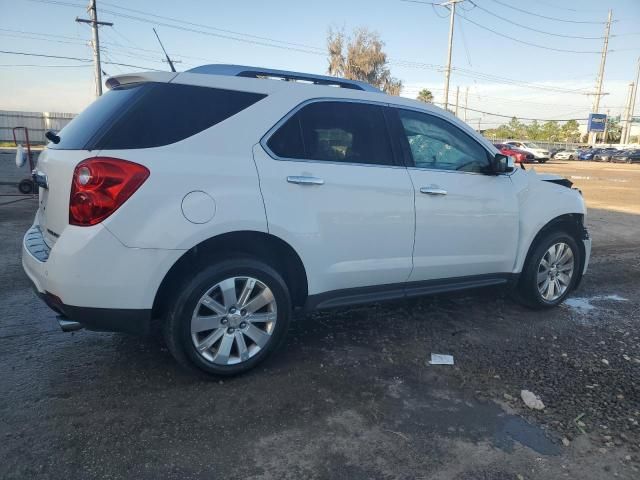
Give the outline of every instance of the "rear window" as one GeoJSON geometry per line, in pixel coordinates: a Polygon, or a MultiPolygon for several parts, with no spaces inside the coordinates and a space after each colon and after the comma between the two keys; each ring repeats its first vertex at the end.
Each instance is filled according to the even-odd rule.
{"type": "Polygon", "coordinates": [[[132,84],[114,88],[99,98],[59,132],[60,142],[56,144],[50,143],[48,148],[69,150],[124,149],[133,149],[157,147],[177,142],[196,134],[230,117],[252,105],[267,95],[261,94],[178,84],[158,83],[132,84]]]}

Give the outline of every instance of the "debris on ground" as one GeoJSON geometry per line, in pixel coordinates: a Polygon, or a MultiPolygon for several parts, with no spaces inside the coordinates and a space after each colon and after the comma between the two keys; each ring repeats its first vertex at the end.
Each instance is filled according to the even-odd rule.
{"type": "Polygon", "coordinates": [[[432,353],[431,355],[431,359],[429,362],[430,365],[454,365],[454,359],[452,355],[442,354],[436,354],[432,353]]]}
{"type": "Polygon", "coordinates": [[[545,406],[541,399],[536,395],[532,392],[527,390],[521,390],[521,397],[526,406],[531,409],[540,410],[544,410],[545,406]]]}

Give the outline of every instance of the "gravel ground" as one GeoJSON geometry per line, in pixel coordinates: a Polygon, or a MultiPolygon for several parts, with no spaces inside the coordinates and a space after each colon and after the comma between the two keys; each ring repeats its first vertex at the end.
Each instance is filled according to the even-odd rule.
{"type": "Polygon", "coordinates": [[[89,332],[62,334],[55,324],[54,316],[30,291],[19,262],[21,238],[30,223],[36,203],[30,199],[0,207],[0,373],[3,394],[0,398],[0,478],[357,478],[501,479],[616,478],[637,479],[640,475],[640,300],[638,293],[640,282],[640,166],[606,165],[587,162],[556,162],[535,168],[568,176],[582,189],[590,207],[588,224],[595,242],[590,272],[566,305],[548,312],[533,312],[517,306],[496,289],[318,313],[295,322],[282,352],[248,375],[218,382],[203,382],[180,370],[158,340],[89,332]],[[519,397],[523,388],[536,393],[546,405],[543,411],[529,410],[519,397]],[[428,366],[430,353],[454,354],[456,366],[428,366]]]}

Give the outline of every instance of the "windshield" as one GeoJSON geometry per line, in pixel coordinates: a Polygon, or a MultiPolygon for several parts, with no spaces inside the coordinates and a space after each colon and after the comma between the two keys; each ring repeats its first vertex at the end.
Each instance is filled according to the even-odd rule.
{"type": "Polygon", "coordinates": [[[542,148],[537,145],[538,144],[532,143],[524,143],[525,147],[528,148],[542,148]]]}

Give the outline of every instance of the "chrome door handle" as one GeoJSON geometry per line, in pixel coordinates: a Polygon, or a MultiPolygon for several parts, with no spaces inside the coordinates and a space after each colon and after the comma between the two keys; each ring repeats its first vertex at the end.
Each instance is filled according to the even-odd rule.
{"type": "Polygon", "coordinates": [[[447,191],[443,189],[441,189],[437,187],[422,187],[421,189],[420,187],[420,192],[424,194],[432,195],[436,196],[439,195],[444,196],[442,195],[447,195],[447,191]]]}
{"type": "Polygon", "coordinates": [[[295,184],[308,185],[324,185],[324,180],[320,178],[309,176],[287,176],[287,182],[295,184]]]}

